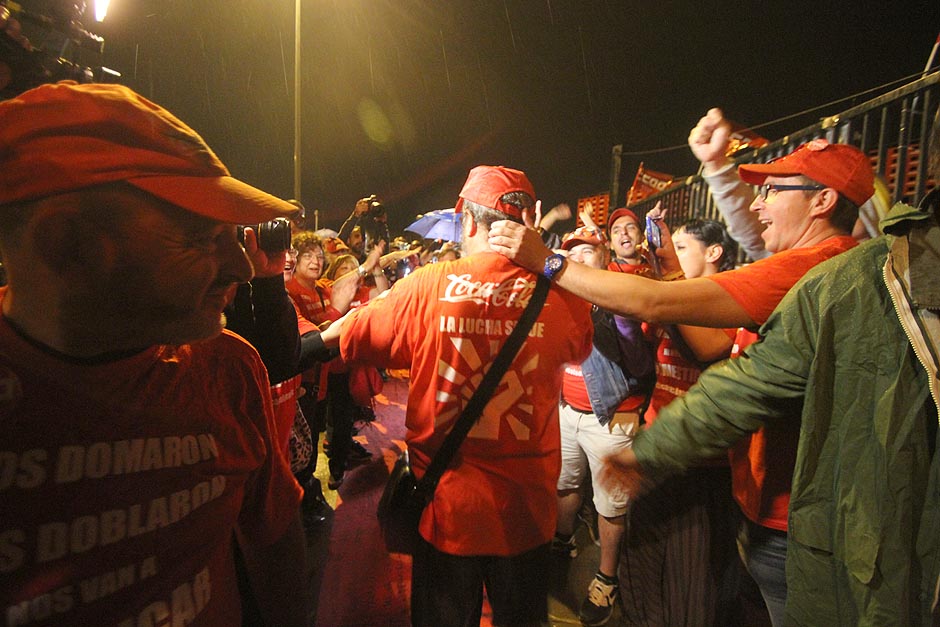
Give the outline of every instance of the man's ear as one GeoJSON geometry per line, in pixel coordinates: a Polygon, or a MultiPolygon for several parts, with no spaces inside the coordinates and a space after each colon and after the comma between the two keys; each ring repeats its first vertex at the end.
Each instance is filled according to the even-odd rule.
{"type": "Polygon", "coordinates": [[[95,270],[113,262],[115,254],[114,242],[78,208],[58,207],[40,207],[30,229],[26,236],[33,240],[31,246],[38,252],[39,262],[47,265],[51,270],[62,275],[95,270]]]}
{"type": "Polygon", "coordinates": [[[815,218],[824,219],[830,219],[838,201],[838,192],[832,188],[824,188],[815,194],[812,199],[810,207],[810,215],[815,218]]]}
{"type": "Polygon", "coordinates": [[[468,231],[467,234],[468,238],[473,237],[476,235],[478,229],[478,225],[472,213],[466,211],[466,216],[464,219],[468,222],[466,227],[468,231]]]}

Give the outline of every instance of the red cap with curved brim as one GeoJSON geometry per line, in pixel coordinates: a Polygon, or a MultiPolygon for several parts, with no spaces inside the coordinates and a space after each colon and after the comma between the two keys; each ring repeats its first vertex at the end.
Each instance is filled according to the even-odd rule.
{"type": "Polygon", "coordinates": [[[529,195],[534,202],[536,197],[533,186],[523,172],[501,166],[489,166],[481,165],[472,169],[455,205],[455,213],[462,212],[463,198],[488,208],[498,210],[522,221],[522,212],[518,207],[500,201],[502,196],[511,192],[523,192],[529,195]]]}
{"type": "Polygon", "coordinates": [[[592,246],[606,246],[607,242],[607,238],[602,231],[594,227],[582,226],[564,236],[562,240],[561,249],[568,250],[580,244],[588,244],[592,246]]]}
{"type": "Polygon", "coordinates": [[[257,224],[278,217],[291,217],[298,209],[287,202],[231,177],[228,170],[197,133],[170,113],[124,86],[112,84],[84,84],[66,81],[56,84],[43,85],[0,103],[0,170],[3,174],[3,184],[0,188],[0,205],[38,199],[101,184],[124,181],[155,196],[199,215],[234,224],[257,224]]]}
{"type": "Polygon", "coordinates": [[[629,217],[639,226],[639,221],[635,213],[631,210],[623,207],[617,209],[610,215],[607,226],[608,230],[611,228],[616,221],[623,217],[629,217]]]}
{"type": "Polygon", "coordinates": [[[874,174],[871,162],[865,154],[853,146],[845,144],[833,144],[824,139],[815,139],[797,148],[790,154],[765,164],[742,164],[738,169],[739,176],[744,182],[754,185],[762,185],[768,176],[790,176],[803,175],[821,184],[834,189],[858,206],[864,204],[874,193],[874,174]]]}

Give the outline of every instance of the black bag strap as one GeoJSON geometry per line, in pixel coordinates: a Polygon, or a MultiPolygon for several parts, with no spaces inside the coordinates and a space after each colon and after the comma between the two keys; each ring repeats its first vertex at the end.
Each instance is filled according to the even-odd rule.
{"type": "Polygon", "coordinates": [[[441,477],[472,427],[491,398],[497,386],[513,361],[540,312],[548,294],[551,281],[542,275],[537,275],[537,283],[529,302],[519,320],[502,348],[448,434],[417,485],[417,492],[423,503],[429,502],[441,477]]]}

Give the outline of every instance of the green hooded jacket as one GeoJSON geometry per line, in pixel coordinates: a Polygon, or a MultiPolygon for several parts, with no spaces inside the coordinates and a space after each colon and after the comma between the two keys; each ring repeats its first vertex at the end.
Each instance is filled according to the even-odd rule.
{"type": "Polygon", "coordinates": [[[800,416],[801,431],[789,505],[786,625],[901,627],[929,625],[940,575],[940,462],[937,454],[940,342],[940,231],[934,209],[921,210],[899,203],[882,221],[884,235],[815,267],[790,291],[760,331],[763,338],[740,357],[707,370],[689,393],[664,409],[652,427],[637,438],[633,448],[644,472],[654,476],[676,473],[723,449],[771,419],[800,416]]]}

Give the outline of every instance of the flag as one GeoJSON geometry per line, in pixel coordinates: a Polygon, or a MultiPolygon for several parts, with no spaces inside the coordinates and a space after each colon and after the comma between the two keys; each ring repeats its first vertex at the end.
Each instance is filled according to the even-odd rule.
{"type": "Polygon", "coordinates": [[[629,206],[639,202],[650,196],[665,190],[677,183],[673,175],[658,172],[645,168],[643,163],[641,162],[633,183],[627,195],[626,205],[629,206]]]}
{"type": "Polygon", "coordinates": [[[767,139],[755,133],[748,128],[729,120],[731,124],[731,131],[728,146],[726,150],[726,156],[730,156],[739,151],[747,149],[757,149],[762,147],[769,143],[767,139]]]}

